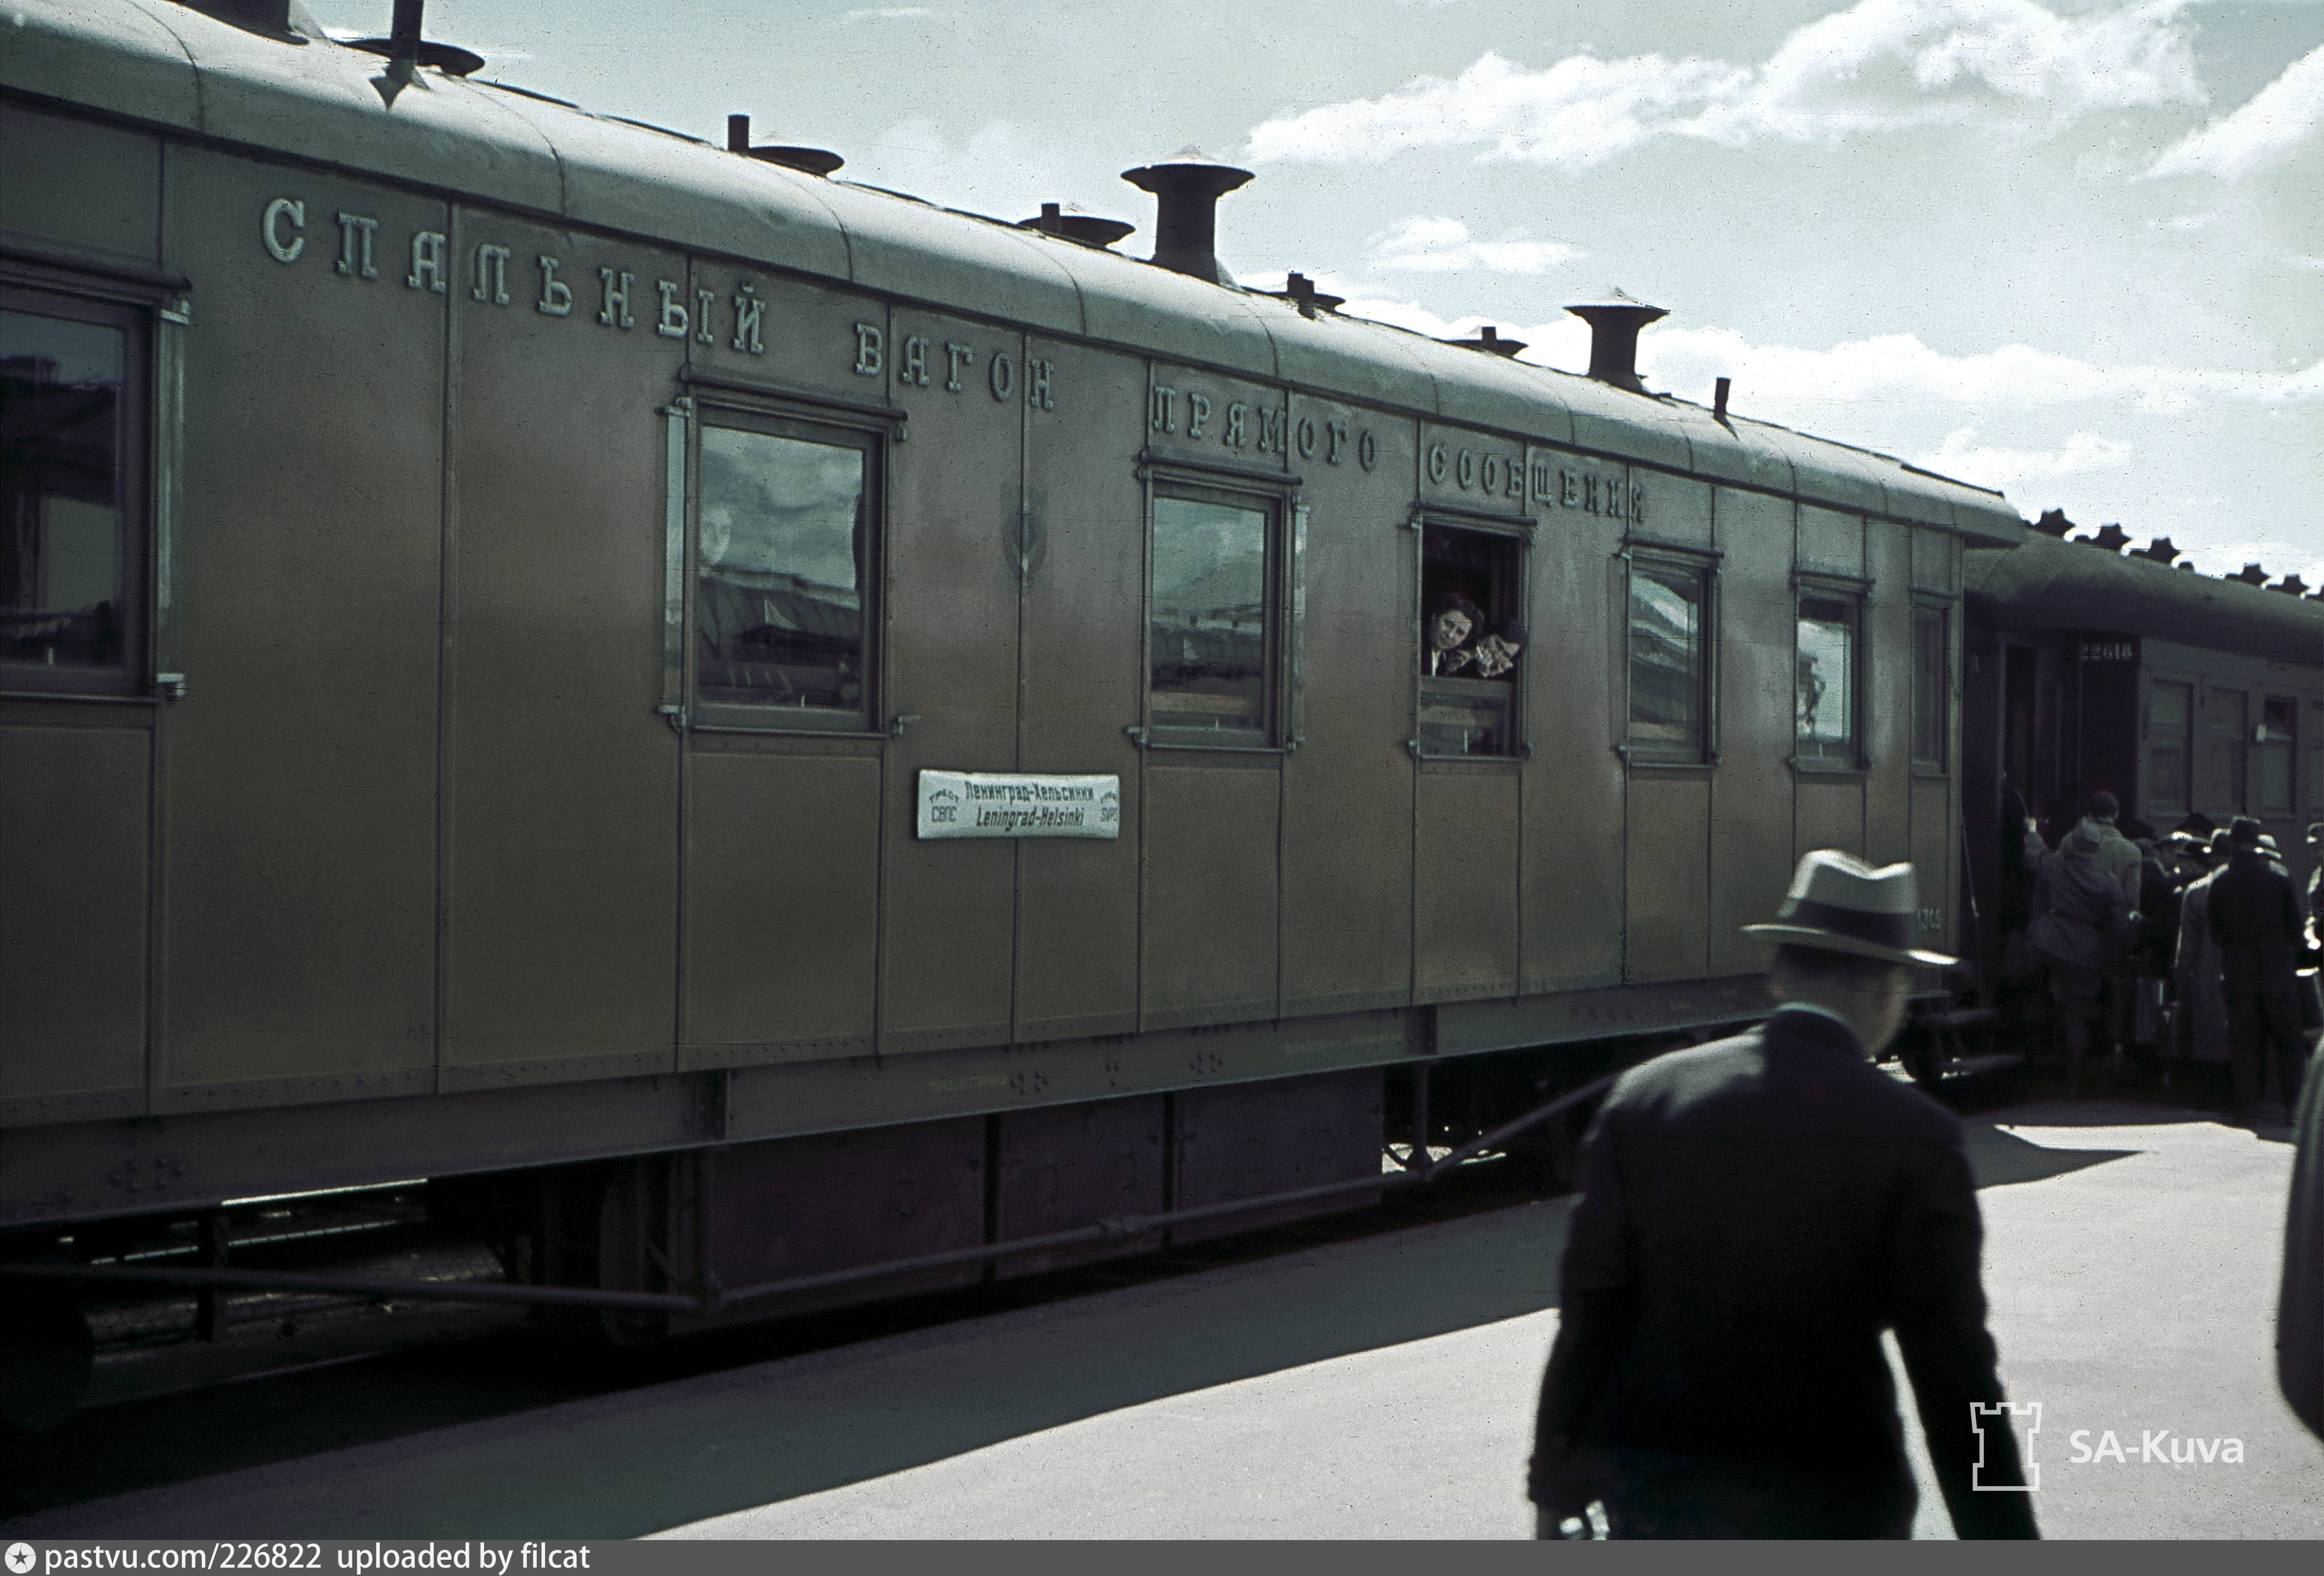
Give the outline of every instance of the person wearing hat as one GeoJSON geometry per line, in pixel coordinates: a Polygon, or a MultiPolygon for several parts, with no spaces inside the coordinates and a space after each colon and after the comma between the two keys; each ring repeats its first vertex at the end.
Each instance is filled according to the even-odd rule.
{"type": "Polygon", "coordinates": [[[2211,891],[2227,860],[2227,832],[2218,828],[2191,852],[2190,862],[2202,870],[2181,893],[2181,919],[2173,959],[2176,1050],[2203,1067],[2206,1082],[2217,1078],[2231,1060],[2219,954],[2209,925],[2211,891]]]}
{"type": "Polygon", "coordinates": [[[1601,1501],[1613,1537],[1909,1537],[1917,1499],[1881,1335],[1895,1331],[1948,1511],[1960,1537],[2037,1537],[2029,1493],[1992,1490],[2024,1482],[1985,1320],[1979,1211],[1957,1117],[1871,1062],[1903,1024],[1914,967],[1954,961],[1909,945],[1917,906],[1910,864],[1875,869],[1835,850],[1804,857],[1775,921],[1745,928],[1776,939],[1772,985],[1781,1006],[1757,1030],[1646,1062],[1618,1079],[1584,1139],[1562,1274],[1561,1318],[1542,1387],[1528,1488],[1545,1537],[1601,1501]],[[1971,1406],[1992,1409],[1979,1428],[1971,1406]]]}
{"type": "Polygon", "coordinates": [[[2296,961],[2302,920],[2289,877],[2270,862],[2263,847],[2260,823],[2249,817],[2236,817],[2228,830],[2229,862],[2213,880],[2207,921],[2219,951],[2237,1103],[2245,1115],[2282,1120],[2297,1101],[2305,1055],[2296,996],[2296,961]],[[2278,1093],[2267,1092],[2272,1073],[2278,1093]]]}

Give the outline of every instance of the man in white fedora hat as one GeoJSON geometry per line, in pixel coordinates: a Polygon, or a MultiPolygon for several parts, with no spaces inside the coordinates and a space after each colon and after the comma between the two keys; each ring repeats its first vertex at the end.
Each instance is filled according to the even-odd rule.
{"type": "Polygon", "coordinates": [[[1529,1488],[1545,1536],[1600,1500],[1614,1537],[1909,1537],[1917,1501],[1881,1333],[1895,1329],[1952,1525],[1963,1538],[2038,1536],[1985,1322],[1979,1212],[1957,1118],[1870,1061],[1902,1026],[1914,965],[1944,966],[1954,960],[1910,946],[1917,906],[1910,864],[1875,869],[1833,850],[1804,857],[1775,922],[1745,927],[1777,940],[1772,986],[1782,1006],[1758,1030],[1649,1061],[1618,1080],[1585,1138],[1563,1274],[1560,1326],[1545,1376],[1529,1488]]]}

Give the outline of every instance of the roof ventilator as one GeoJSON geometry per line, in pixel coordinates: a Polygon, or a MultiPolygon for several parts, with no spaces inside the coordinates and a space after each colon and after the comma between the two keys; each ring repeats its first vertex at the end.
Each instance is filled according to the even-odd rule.
{"type": "Polygon", "coordinates": [[[1646,392],[1636,370],[1637,342],[1641,328],[1668,315],[1667,309],[1645,304],[1615,288],[1599,300],[1567,306],[1567,310],[1589,322],[1591,329],[1591,355],[1587,375],[1593,380],[1641,394],[1646,392]]]}
{"type": "Polygon", "coordinates": [[[2110,522],[2101,526],[2095,535],[2071,538],[2078,544],[2090,545],[2110,553],[2117,553],[2132,540],[2117,523],[2110,522]]]}
{"type": "Polygon", "coordinates": [[[387,57],[389,64],[383,73],[371,80],[390,107],[401,89],[410,84],[418,66],[429,66],[449,77],[466,77],[484,65],[483,56],[460,47],[422,38],[423,0],[394,0],[390,37],[347,40],[347,47],[387,57]]]}
{"type": "Polygon", "coordinates": [[[1484,326],[1477,335],[1468,338],[1443,341],[1444,343],[1511,359],[1526,347],[1526,342],[1500,338],[1493,326],[1484,326]]]}
{"type": "Polygon", "coordinates": [[[2246,564],[2237,575],[2221,576],[2227,580],[2237,581],[2255,586],[2265,585],[2268,578],[2267,573],[2259,563],[2246,564]]]}
{"type": "Polygon", "coordinates": [[[797,145],[777,144],[752,146],[750,141],[750,117],[746,115],[729,115],[727,151],[819,177],[827,177],[844,165],[844,157],[827,150],[797,145]]]}
{"type": "Polygon", "coordinates": [[[1156,265],[1231,288],[1235,281],[1215,255],[1215,210],[1217,198],[1251,180],[1253,172],[1215,161],[1190,146],[1170,161],[1122,171],[1122,179],[1157,197],[1156,250],[1150,260],[1156,265]]]}
{"type": "Polygon", "coordinates": [[[1304,317],[1314,318],[1320,313],[1331,313],[1344,303],[1345,298],[1318,291],[1313,280],[1303,273],[1293,272],[1288,273],[1285,290],[1273,294],[1292,303],[1304,317]]]}
{"type": "Polygon", "coordinates": [[[2153,539],[2146,548],[2133,550],[2130,556],[2144,558],[2158,564],[2168,565],[2179,557],[2181,551],[2167,535],[2153,539]]]}
{"type": "Polygon", "coordinates": [[[1060,203],[1044,202],[1038,216],[1016,222],[1017,227],[1032,229],[1096,249],[1104,249],[1135,232],[1133,224],[1091,215],[1076,207],[1069,210],[1060,203]]]}

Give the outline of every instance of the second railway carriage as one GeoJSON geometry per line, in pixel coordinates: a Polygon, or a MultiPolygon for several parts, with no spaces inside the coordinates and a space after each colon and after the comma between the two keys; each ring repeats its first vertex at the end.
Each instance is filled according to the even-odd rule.
{"type": "Polygon", "coordinates": [[[2002,834],[2002,794],[2014,788],[2049,843],[2056,845],[2094,790],[2112,791],[2124,810],[2167,834],[2196,812],[2220,827],[2248,815],[2273,834],[2298,890],[2304,892],[2316,861],[2303,828],[2324,818],[2324,604],[2294,577],[2264,585],[2262,574],[2213,578],[2172,564],[2178,555],[2166,538],[2130,552],[2118,527],[2065,540],[2063,516],[2047,514],[2023,547],[1969,554],[1965,601],[1969,627],[1964,669],[1964,824],[1973,899],[1962,940],[1989,982],[2000,974],[2006,935],[2025,926],[2029,880],[2004,873],[2017,853],[2002,834]]]}
{"type": "Polygon", "coordinates": [[[7,346],[10,541],[0,671],[0,1224],[14,1258],[94,1254],[241,1199],[416,1178],[521,1240],[518,1279],[697,1323],[728,1287],[781,1288],[761,1310],[981,1275],[999,1247],[1085,1230],[1091,1241],[998,1258],[1002,1274],[1226,1223],[1213,1205],[1360,1197],[1388,1139],[1459,1141],[1579,1081],[1609,1040],[1709,1029],[1762,1011],[1764,952],[1738,929],[1772,910],[1799,852],[1829,845],[1920,866],[1922,944],[1956,938],[1962,551],[2023,537],[2002,499],[1881,456],[1641,390],[1626,350],[1640,314],[1601,310],[1598,376],[1572,376],[1333,314],[1328,298],[1235,289],[1209,253],[1222,170],[1193,160],[1138,173],[1164,200],[1160,263],[902,197],[457,75],[456,51],[387,59],[301,32],[278,7],[22,0],[0,24],[0,270],[7,346]],[[1533,636],[1512,675],[1428,673],[1423,613],[1449,595],[1533,636]]]}

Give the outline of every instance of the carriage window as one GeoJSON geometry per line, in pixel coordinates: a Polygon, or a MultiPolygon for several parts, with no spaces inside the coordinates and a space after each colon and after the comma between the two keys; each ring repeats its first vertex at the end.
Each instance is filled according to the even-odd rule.
{"type": "Polygon", "coordinates": [[[2293,808],[2292,771],[2294,739],[2295,701],[2287,697],[2267,697],[2264,702],[2262,723],[2257,735],[2259,790],[2258,809],[2261,815],[2289,815],[2293,808]]]}
{"type": "Polygon", "coordinates": [[[8,687],[62,688],[116,687],[129,679],[145,573],[135,495],[135,317],[126,309],[58,301],[12,290],[0,300],[0,662],[9,666],[8,687]]]}
{"type": "Polygon", "coordinates": [[[2147,722],[2148,770],[2144,797],[2151,811],[2183,813],[2192,806],[2189,797],[2192,718],[2191,687],[2184,683],[2155,681],[2150,689],[2147,722]]]}
{"type": "Polygon", "coordinates": [[[1707,757],[1708,632],[1709,572],[1694,566],[1635,561],[1629,573],[1628,603],[1628,745],[1634,755],[1672,761],[1696,762],[1707,757]]]}
{"type": "Polygon", "coordinates": [[[1460,529],[1430,522],[1422,532],[1419,705],[1416,733],[1422,753],[1433,756],[1507,756],[1519,751],[1522,682],[1528,634],[1523,622],[1522,541],[1513,534],[1460,529]]]}
{"type": "Polygon", "coordinates": [[[1802,764],[1852,769],[1859,765],[1856,696],[1858,603],[1852,597],[1813,594],[1802,596],[1798,604],[1796,657],[1796,756],[1802,764]]]}
{"type": "Polygon", "coordinates": [[[785,725],[860,729],[870,713],[869,672],[876,475],[876,441],[867,435],[770,421],[755,429],[705,425],[701,436],[696,548],[696,694],[700,702],[772,708],[758,719],[785,725]]]}
{"type": "Polygon", "coordinates": [[[1913,731],[1914,768],[1937,773],[1946,770],[1950,718],[1948,615],[1941,608],[1916,608],[1914,613],[1913,731]]]}
{"type": "Polygon", "coordinates": [[[1248,745],[1266,743],[1273,733],[1272,649],[1276,525],[1280,505],[1262,498],[1191,488],[1157,494],[1153,502],[1149,709],[1152,725],[1167,742],[1248,745]]]}

